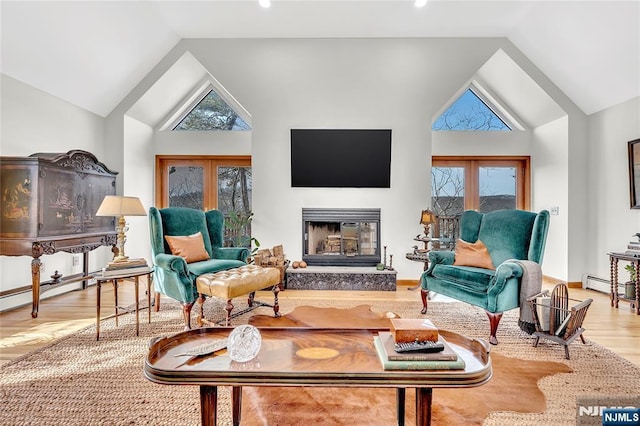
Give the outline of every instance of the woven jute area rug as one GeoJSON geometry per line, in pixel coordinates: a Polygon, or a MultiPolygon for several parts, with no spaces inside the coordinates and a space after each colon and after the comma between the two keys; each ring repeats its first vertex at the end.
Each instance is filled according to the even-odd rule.
{"type": "MultiPolygon", "coordinates": [[[[163,299],[161,312],[152,312],[152,324],[145,323],[146,313],[141,315],[140,336],[135,337],[135,316],[131,314],[120,316],[118,328],[112,318],[101,323],[101,341],[95,341],[95,326],[89,327],[3,366],[0,372],[0,425],[198,425],[200,421],[199,390],[196,386],[169,386],[152,383],[143,377],[142,370],[150,339],[182,332],[182,314],[178,303],[163,299]]],[[[550,375],[538,380],[538,386],[546,398],[545,411],[534,413],[503,411],[491,412],[484,420],[485,425],[576,425],[576,401],[578,397],[591,397],[640,395],[640,368],[589,340],[586,330],[587,345],[575,341],[570,348],[571,360],[564,360],[564,348],[551,342],[541,342],[536,349],[532,345],[533,339],[517,327],[518,311],[505,312],[498,331],[499,345],[492,347],[492,353],[521,360],[522,366],[533,365],[535,360],[566,364],[568,372],[550,375]]],[[[488,319],[483,311],[462,303],[433,303],[429,305],[429,317],[438,327],[476,338],[486,338],[488,334],[488,319]]],[[[375,313],[393,312],[404,318],[420,317],[421,303],[367,302],[375,313]]],[[[364,303],[338,301],[319,302],[282,297],[280,301],[280,312],[285,314],[302,305],[347,309],[364,303]]],[[[221,387],[218,395],[219,425],[231,425],[231,418],[228,387],[221,387]]],[[[223,302],[209,299],[205,305],[205,318],[218,319],[223,317],[223,302]]],[[[272,308],[261,307],[235,319],[234,325],[247,323],[252,315],[272,315],[272,308]]],[[[338,412],[331,418],[316,423],[341,425],[338,412]]],[[[251,389],[245,388],[244,402],[249,402],[251,389]]],[[[234,303],[239,310],[246,302],[239,298],[234,303]]],[[[515,397],[509,389],[504,389],[505,398],[515,397]]],[[[288,425],[287,419],[283,418],[277,424],[288,425]]],[[[253,419],[251,424],[269,424],[253,419]]],[[[437,388],[434,392],[434,406],[437,402],[437,388]]]]}

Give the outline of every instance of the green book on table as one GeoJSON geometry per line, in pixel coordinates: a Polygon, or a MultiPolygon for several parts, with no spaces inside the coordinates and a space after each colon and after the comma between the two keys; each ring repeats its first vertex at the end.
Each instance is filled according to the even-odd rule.
{"type": "Polygon", "coordinates": [[[386,353],[383,342],[379,336],[374,336],[374,345],[384,370],[461,370],[465,368],[465,361],[459,356],[454,360],[445,361],[439,360],[400,361],[396,360],[389,360],[386,353]]]}

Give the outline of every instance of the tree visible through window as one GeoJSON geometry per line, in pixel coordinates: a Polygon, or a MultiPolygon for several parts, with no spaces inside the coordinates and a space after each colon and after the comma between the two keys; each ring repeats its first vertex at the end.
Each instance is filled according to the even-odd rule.
{"type": "Polygon", "coordinates": [[[170,207],[185,207],[197,209],[202,209],[203,205],[204,171],[203,167],[187,165],[182,166],[178,165],[168,167],[168,198],[170,207]]]}
{"type": "Polygon", "coordinates": [[[251,237],[251,222],[253,214],[251,210],[252,186],[252,175],[251,160],[249,156],[158,156],[157,161],[157,184],[156,205],[161,208],[168,207],[186,207],[203,210],[218,209],[225,215],[225,246],[250,246],[252,242],[257,245],[257,241],[251,237]]]}
{"type": "Polygon", "coordinates": [[[231,212],[248,215],[251,211],[252,170],[251,167],[242,167],[238,166],[232,167],[227,166],[225,167],[218,167],[218,204],[217,208],[227,215],[231,212]]]}
{"type": "Polygon", "coordinates": [[[529,204],[528,194],[529,178],[529,157],[434,157],[432,161],[431,178],[431,203],[432,209],[437,216],[452,217],[458,217],[465,209],[472,209],[485,213],[491,211],[503,209],[526,209],[529,204]]]}
{"type": "Polygon", "coordinates": [[[441,131],[511,131],[510,127],[484,102],[469,88],[432,124],[432,130],[441,131]]]}
{"type": "Polygon", "coordinates": [[[173,130],[238,130],[242,131],[251,130],[249,125],[234,111],[222,97],[212,89],[180,122],[173,130]]]}

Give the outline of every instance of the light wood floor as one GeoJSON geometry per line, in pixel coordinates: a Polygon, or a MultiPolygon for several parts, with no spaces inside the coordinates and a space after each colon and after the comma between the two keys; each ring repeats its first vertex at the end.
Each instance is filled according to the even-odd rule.
{"type": "MultiPolygon", "coordinates": [[[[5,363],[51,342],[63,336],[95,323],[96,307],[96,287],[92,286],[87,289],[76,291],[42,300],[38,318],[34,319],[30,316],[31,306],[23,307],[0,314],[0,363],[5,363]]],[[[570,289],[570,298],[582,300],[591,297],[594,301],[590,308],[584,324],[586,338],[607,347],[640,367],[640,316],[631,313],[628,302],[620,302],[620,309],[611,308],[608,295],[591,290],[570,289]]],[[[420,296],[418,291],[409,291],[409,287],[400,285],[396,292],[380,291],[330,291],[308,290],[287,290],[280,293],[280,299],[289,297],[308,299],[310,305],[315,300],[341,299],[362,302],[381,300],[409,301],[419,300],[420,296]]],[[[103,284],[101,318],[113,315],[113,295],[112,286],[103,284]]],[[[133,284],[124,282],[119,288],[120,305],[132,304],[134,300],[133,284]]],[[[545,283],[543,288],[552,288],[551,284],[545,283]]],[[[144,286],[141,282],[141,295],[144,286]]],[[[580,344],[579,340],[572,344],[580,344]]]]}

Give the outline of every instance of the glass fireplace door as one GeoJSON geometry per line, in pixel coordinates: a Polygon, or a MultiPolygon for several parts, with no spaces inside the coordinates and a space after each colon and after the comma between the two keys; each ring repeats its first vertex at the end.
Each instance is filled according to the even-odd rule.
{"type": "Polygon", "coordinates": [[[303,259],[310,265],[357,266],[374,266],[380,262],[379,238],[379,213],[373,221],[368,216],[361,220],[352,218],[356,220],[343,220],[324,217],[308,217],[303,220],[303,259]]]}

